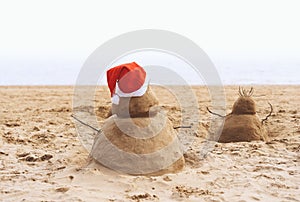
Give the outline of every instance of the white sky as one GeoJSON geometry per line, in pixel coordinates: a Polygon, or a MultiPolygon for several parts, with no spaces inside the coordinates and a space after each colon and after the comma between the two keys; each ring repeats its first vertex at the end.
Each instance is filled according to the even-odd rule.
{"type": "MultiPolygon", "coordinates": [[[[14,72],[22,71],[26,74],[25,68],[29,68],[35,70],[31,79],[35,79],[34,74],[41,77],[53,72],[43,72],[42,66],[52,67],[54,72],[61,69],[69,70],[71,76],[75,77],[86,58],[100,45],[110,39],[123,33],[140,29],[165,29],[185,36],[197,43],[210,57],[219,68],[235,64],[242,65],[248,63],[259,64],[280,64],[287,63],[293,65],[300,65],[300,2],[287,0],[278,1],[256,0],[243,1],[239,0],[204,1],[194,0],[185,1],[167,0],[161,0],[143,1],[139,0],[81,1],[65,1],[61,0],[41,1],[17,1],[0,1],[0,71],[0,85],[2,80],[13,81],[14,72]]],[[[64,78],[58,78],[58,83],[64,78]]]]}

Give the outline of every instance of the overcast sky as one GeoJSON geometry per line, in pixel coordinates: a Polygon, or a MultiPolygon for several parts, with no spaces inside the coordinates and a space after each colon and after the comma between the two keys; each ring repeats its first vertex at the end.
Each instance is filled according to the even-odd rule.
{"type": "MultiPolygon", "coordinates": [[[[197,0],[191,1],[161,0],[143,1],[139,0],[99,1],[65,1],[61,0],[41,1],[11,1],[0,1],[0,84],[16,81],[12,78],[18,74],[20,78],[28,77],[20,83],[40,77],[58,74],[59,71],[68,71],[71,78],[75,78],[82,64],[93,51],[103,43],[112,38],[126,32],[142,29],[162,29],[172,31],[185,36],[197,43],[209,56],[219,69],[232,65],[238,65],[247,68],[247,64],[257,65],[264,64],[268,65],[273,64],[275,68],[280,68],[284,64],[300,67],[300,50],[299,1],[284,0],[280,1],[266,1],[260,0],[238,1],[201,1],[197,0]]],[[[57,76],[58,83],[65,79],[62,74],[61,77],[57,76]]]]}

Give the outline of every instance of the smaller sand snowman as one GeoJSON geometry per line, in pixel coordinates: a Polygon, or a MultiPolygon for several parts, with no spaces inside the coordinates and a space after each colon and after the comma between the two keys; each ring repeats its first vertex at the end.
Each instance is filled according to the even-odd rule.
{"type": "Polygon", "coordinates": [[[147,77],[145,70],[134,62],[112,68],[107,71],[107,79],[112,99],[112,116],[105,120],[101,133],[96,136],[91,152],[91,157],[101,164],[114,170],[129,174],[138,175],[160,175],[166,173],[172,173],[180,171],[184,166],[185,163],[181,146],[176,133],[171,123],[165,114],[158,106],[158,101],[148,84],[147,77]]]}
{"type": "MultiPolygon", "coordinates": [[[[267,132],[263,124],[263,123],[271,114],[273,110],[270,103],[271,109],[270,114],[266,118],[261,121],[258,117],[256,113],[256,105],[254,101],[251,97],[253,93],[253,87],[249,91],[239,88],[239,98],[235,102],[232,109],[231,113],[224,117],[225,119],[224,126],[221,133],[219,138],[217,141],[222,143],[235,142],[247,142],[261,140],[265,141],[268,139],[267,132]]],[[[216,115],[222,116],[212,112],[210,110],[208,111],[216,115]]]]}

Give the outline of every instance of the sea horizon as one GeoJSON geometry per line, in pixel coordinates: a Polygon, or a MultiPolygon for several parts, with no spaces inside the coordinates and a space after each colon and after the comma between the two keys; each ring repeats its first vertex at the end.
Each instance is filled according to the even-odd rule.
{"type": "MultiPolygon", "coordinates": [[[[281,68],[271,68],[273,67],[265,68],[240,68],[234,67],[216,68],[220,79],[223,85],[300,85],[300,77],[298,72],[300,67],[294,66],[293,67],[281,68]]],[[[79,68],[62,68],[58,70],[54,68],[43,68],[43,71],[35,72],[34,68],[26,68],[19,72],[14,69],[2,69],[3,74],[0,77],[0,86],[70,86],[79,85],[76,81],[79,74],[79,68]]],[[[202,86],[207,84],[201,77],[201,74],[197,76],[182,71],[181,76],[186,82],[186,84],[194,86],[202,86]]],[[[163,79],[162,85],[182,85],[182,83],[177,83],[177,81],[173,81],[172,77],[164,76],[163,79]]],[[[97,85],[104,86],[106,85],[106,80],[105,76],[101,79],[99,74],[99,80],[97,85]]],[[[161,71],[156,74],[161,76],[161,71]]],[[[156,75],[155,70],[152,75],[156,75]]]]}

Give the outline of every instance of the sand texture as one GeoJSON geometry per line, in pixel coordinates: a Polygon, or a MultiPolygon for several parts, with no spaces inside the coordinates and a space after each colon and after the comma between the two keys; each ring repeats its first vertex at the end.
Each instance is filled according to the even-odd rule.
{"type": "Polygon", "coordinates": [[[91,157],[106,166],[113,169],[124,173],[136,175],[159,175],[163,173],[175,173],[180,171],[184,165],[183,153],[176,133],[168,119],[164,120],[165,118],[162,113],[157,113],[156,115],[150,118],[139,117],[131,119],[125,118],[119,118],[115,115],[112,116],[104,122],[101,133],[96,136],[91,152],[91,157]]]}
{"type": "MultiPolygon", "coordinates": [[[[181,109],[175,98],[165,89],[161,87],[152,88],[161,106],[166,112],[173,126],[191,125],[191,128],[176,129],[178,133],[178,138],[183,144],[185,148],[185,167],[178,173],[155,176],[133,176],[120,173],[99,165],[90,160],[88,151],[82,146],[82,142],[91,145],[93,141],[79,139],[75,125],[75,120],[70,117],[72,112],[73,87],[55,86],[43,86],[0,87],[0,201],[177,201],[300,201],[299,193],[300,177],[300,97],[299,86],[254,86],[253,98],[256,104],[256,114],[259,120],[263,119],[270,111],[268,101],[273,105],[274,111],[265,124],[268,137],[268,141],[259,141],[228,143],[218,143],[206,140],[209,130],[217,130],[209,128],[211,120],[217,118],[206,111],[206,107],[211,107],[209,92],[206,87],[193,87],[194,92],[198,99],[199,121],[185,116],[182,121],[181,109]],[[202,156],[204,144],[209,152],[202,156]]],[[[109,90],[105,87],[99,87],[94,98],[96,102],[94,109],[87,108],[81,117],[87,117],[91,110],[96,112],[98,119],[98,128],[103,125],[111,106],[109,90]]],[[[231,112],[233,104],[238,98],[238,86],[225,86],[227,115],[231,112]]],[[[96,135],[93,131],[83,126],[82,130],[87,134],[96,135]]],[[[186,96],[186,102],[189,103],[190,98],[186,96]]]]}

